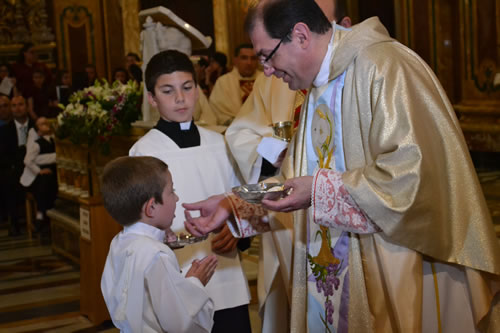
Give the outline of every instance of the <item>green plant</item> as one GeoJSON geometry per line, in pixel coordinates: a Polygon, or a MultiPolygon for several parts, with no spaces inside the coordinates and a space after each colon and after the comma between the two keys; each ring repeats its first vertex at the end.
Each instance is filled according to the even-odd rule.
{"type": "Polygon", "coordinates": [[[65,107],[63,112],[58,116],[56,134],[59,139],[68,139],[75,144],[86,144],[90,147],[96,144],[103,154],[109,154],[109,142],[112,136],[126,134],[131,127],[131,123],[139,119],[141,113],[142,91],[140,87],[136,82],[130,81],[126,84],[121,84],[117,81],[110,85],[106,80],[98,81],[92,86],[76,92],[70,98],[70,103],[65,107]]]}

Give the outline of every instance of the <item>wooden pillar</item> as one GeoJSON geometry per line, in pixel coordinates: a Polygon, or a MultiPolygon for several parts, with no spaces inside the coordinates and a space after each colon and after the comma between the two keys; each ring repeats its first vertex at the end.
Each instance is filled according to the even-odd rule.
{"type": "Polygon", "coordinates": [[[93,198],[88,199],[80,199],[80,223],[81,227],[80,250],[80,309],[82,314],[86,315],[93,324],[97,325],[110,318],[110,316],[103,298],[100,287],[100,282],[106,258],[112,238],[121,230],[121,226],[111,218],[105,209],[100,200],[93,198]]]}
{"type": "Polygon", "coordinates": [[[55,1],[53,6],[58,54],[58,61],[59,69],[65,69],[71,72],[83,72],[86,64],[92,64],[96,66],[98,77],[105,77],[110,79],[112,69],[124,63],[123,34],[123,24],[119,2],[108,0],[104,1],[92,0],[63,0],[55,1]]]}

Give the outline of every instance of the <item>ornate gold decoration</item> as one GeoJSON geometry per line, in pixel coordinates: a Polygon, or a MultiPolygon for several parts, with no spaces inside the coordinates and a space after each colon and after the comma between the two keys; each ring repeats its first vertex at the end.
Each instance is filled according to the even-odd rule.
{"type": "Polygon", "coordinates": [[[13,44],[20,44],[30,42],[37,44],[43,44],[52,42],[56,39],[47,24],[48,17],[46,9],[46,4],[45,0],[4,0],[0,2],[0,44],[6,45],[13,44]]]}
{"type": "Polygon", "coordinates": [[[66,51],[63,55],[62,59],[63,63],[63,68],[67,68],[68,70],[72,70],[67,49],[68,45],[70,45],[69,38],[69,27],[78,28],[83,27],[86,31],[87,57],[91,63],[95,64],[95,57],[94,29],[93,16],[87,7],[79,6],[69,6],[64,8],[60,15],[61,25],[61,48],[66,51]]]}

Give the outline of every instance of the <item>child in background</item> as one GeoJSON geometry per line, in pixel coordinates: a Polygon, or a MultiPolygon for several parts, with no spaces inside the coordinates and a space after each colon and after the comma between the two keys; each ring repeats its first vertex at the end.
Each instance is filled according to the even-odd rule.
{"type": "Polygon", "coordinates": [[[165,163],[153,157],[120,157],[105,165],[101,181],[101,191],[104,205],[112,217],[125,228],[112,239],[101,281],[101,290],[114,325],[124,333],[145,332],[193,332],[210,332],[213,324],[213,315],[214,305],[204,287],[210,279],[217,264],[216,256],[209,256],[193,262],[185,277],[181,273],[174,252],[164,243],[166,237],[170,240],[175,236],[170,230],[178,198],[173,188],[172,177],[165,163]]]}
{"type": "Polygon", "coordinates": [[[121,68],[116,68],[113,73],[113,82],[118,81],[122,84],[127,84],[127,83],[129,79],[129,75],[126,69],[119,67],[121,68]]]}
{"type": "MultiPolygon", "coordinates": [[[[154,156],[168,164],[173,176],[181,203],[199,201],[213,194],[230,191],[232,187],[240,184],[234,165],[231,161],[223,136],[217,133],[195,125],[193,121],[193,115],[199,95],[193,64],[186,54],[171,49],[159,53],[152,57],[147,66],[145,73],[145,84],[148,91],[148,99],[151,105],[159,110],[160,118],[156,126],[130,148],[129,156],[154,156]]],[[[198,259],[214,252],[218,254],[218,268],[207,287],[208,294],[214,301],[215,311],[213,333],[234,332],[245,333],[251,331],[248,310],[250,295],[247,280],[242,269],[237,247],[237,241],[226,226],[216,236],[176,251],[176,255],[183,270],[187,269],[193,259],[198,259]]],[[[175,233],[186,232],[184,228],[184,210],[179,205],[172,228],[175,233]]]]}
{"type": "Polygon", "coordinates": [[[66,70],[61,70],[58,74],[58,79],[56,88],[57,98],[59,103],[65,106],[69,103],[69,98],[74,91],[72,85],[72,78],[70,73],[66,70]]]}
{"type": "Polygon", "coordinates": [[[28,107],[30,117],[35,120],[39,117],[55,118],[61,110],[58,107],[58,102],[55,88],[46,83],[45,78],[45,74],[43,70],[35,69],[33,73],[33,87],[27,95],[28,107]]]}
{"type": "Polygon", "coordinates": [[[35,127],[36,134],[30,132],[26,146],[26,154],[24,160],[25,168],[19,182],[25,187],[30,187],[35,199],[37,206],[36,218],[34,224],[35,231],[40,231],[47,221],[46,211],[54,207],[54,203],[57,197],[58,189],[56,170],[56,162],[55,145],[51,126],[47,118],[40,117],[36,120],[35,127]]]}

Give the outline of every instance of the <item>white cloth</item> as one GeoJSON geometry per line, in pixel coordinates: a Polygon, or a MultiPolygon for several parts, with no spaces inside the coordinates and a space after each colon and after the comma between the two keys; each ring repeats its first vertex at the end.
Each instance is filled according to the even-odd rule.
{"type": "Polygon", "coordinates": [[[200,281],[194,277],[184,278],[180,272],[179,266],[172,250],[163,243],[164,231],[144,223],[138,222],[126,228],[113,238],[106,261],[101,281],[101,289],[114,325],[124,333],[149,332],[187,332],[191,333],[200,332],[210,332],[213,325],[213,303],[200,281]]]}
{"type": "Polygon", "coordinates": [[[240,85],[240,81],[253,81],[262,73],[258,70],[252,77],[242,77],[239,73],[236,66],[232,71],[223,75],[218,78],[210,95],[209,101],[216,115],[218,124],[228,126],[238,113],[242,105],[242,99],[244,95],[240,85]]]}
{"type": "Polygon", "coordinates": [[[288,147],[288,143],[284,141],[275,138],[269,137],[263,137],[257,148],[258,153],[272,164],[276,163],[278,159],[280,154],[288,147]]]}
{"type": "MultiPolygon", "coordinates": [[[[152,129],[130,149],[129,156],[154,156],[167,163],[173,179],[174,188],[179,198],[176,210],[176,217],[171,228],[175,233],[184,232],[184,210],[181,204],[203,200],[212,195],[230,191],[232,187],[240,184],[232,164],[222,135],[206,129],[198,127],[200,135],[200,146],[181,149],[167,136],[157,129],[152,129]]],[[[218,261],[217,269],[206,288],[215,305],[216,310],[230,308],[250,303],[250,294],[246,278],[242,269],[237,250],[221,255],[217,255],[218,261]]],[[[207,240],[186,247],[175,252],[182,270],[186,271],[194,259],[199,259],[211,254],[211,241],[212,235],[207,240]]]]}
{"type": "Polygon", "coordinates": [[[11,80],[13,80],[12,79],[6,76],[0,83],[0,93],[5,94],[3,95],[9,96],[11,92],[14,85],[11,80]]]}
{"type": "MultiPolygon", "coordinates": [[[[23,173],[20,178],[20,182],[23,186],[28,187],[31,185],[40,171],[40,165],[51,164],[56,163],[56,153],[40,154],[40,146],[36,141],[39,137],[34,128],[33,128],[28,132],[28,136],[26,146],[26,154],[24,160],[25,167],[23,173]]],[[[50,140],[50,136],[48,139],[50,140]]]]}

